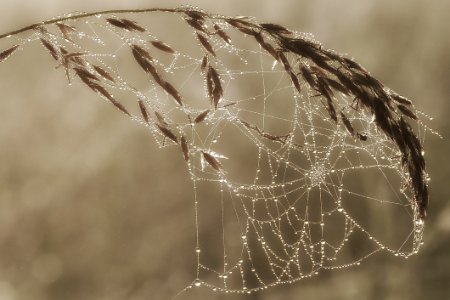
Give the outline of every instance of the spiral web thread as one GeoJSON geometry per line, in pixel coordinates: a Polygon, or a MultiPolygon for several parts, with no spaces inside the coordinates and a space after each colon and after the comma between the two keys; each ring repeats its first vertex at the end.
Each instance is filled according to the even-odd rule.
{"type": "MultiPolygon", "coordinates": [[[[14,46],[0,55],[2,63],[17,50],[25,50],[27,44],[42,44],[56,61],[59,70],[64,70],[70,83],[89,87],[130,117],[134,121],[147,128],[161,147],[178,147],[185,160],[193,183],[197,245],[195,251],[197,261],[196,278],[188,288],[206,286],[216,291],[248,293],[283,283],[290,283],[313,276],[326,269],[340,269],[355,265],[372,255],[382,251],[406,258],[417,253],[421,245],[424,223],[411,174],[396,140],[386,134],[375,120],[374,114],[343,84],[333,86],[330,79],[339,82],[313,59],[288,51],[280,51],[278,36],[289,35],[321,50],[320,45],[309,35],[288,32],[285,28],[271,24],[259,25],[249,18],[230,18],[212,15],[190,8],[182,8],[165,12],[137,13],[128,15],[107,13],[71,19],[74,15],[65,16],[65,22],[45,23],[25,33],[8,36],[14,46]],[[364,181],[365,173],[370,174],[370,182],[364,181]]],[[[408,100],[383,87],[383,91],[401,102],[392,114],[411,118],[421,136],[427,128],[415,115],[426,116],[414,109],[408,100]]],[[[356,71],[365,74],[362,67],[348,59],[356,71]]]]}

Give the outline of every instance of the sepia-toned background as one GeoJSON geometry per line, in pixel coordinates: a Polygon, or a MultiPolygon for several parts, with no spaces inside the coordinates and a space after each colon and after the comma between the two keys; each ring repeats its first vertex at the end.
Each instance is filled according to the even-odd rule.
{"type": "MultiPolygon", "coordinates": [[[[193,251],[195,241],[194,214],[191,183],[182,160],[173,161],[174,151],[159,150],[153,139],[143,128],[136,126],[89,90],[70,87],[60,72],[56,72],[41,55],[29,55],[22,59],[12,59],[0,67],[0,300],[69,300],[73,299],[120,300],[169,299],[195,278],[195,258],[193,251]]],[[[439,0],[430,1],[390,0],[350,1],[273,1],[203,1],[188,2],[212,12],[227,15],[252,15],[260,21],[279,23],[299,31],[312,33],[325,47],[349,54],[393,90],[414,100],[416,107],[434,118],[430,125],[445,138],[428,135],[425,142],[426,157],[431,178],[431,200],[422,252],[407,260],[379,255],[358,267],[327,273],[287,286],[283,286],[247,296],[218,294],[201,289],[181,294],[177,299],[251,299],[266,300],[289,299],[450,299],[450,223],[449,182],[450,170],[448,137],[450,132],[450,27],[448,23],[450,2],[439,0]]],[[[121,8],[171,7],[187,3],[180,1],[106,1],[5,0],[0,2],[0,33],[72,11],[90,11],[121,8]]],[[[6,45],[0,40],[0,49],[6,45]]]]}

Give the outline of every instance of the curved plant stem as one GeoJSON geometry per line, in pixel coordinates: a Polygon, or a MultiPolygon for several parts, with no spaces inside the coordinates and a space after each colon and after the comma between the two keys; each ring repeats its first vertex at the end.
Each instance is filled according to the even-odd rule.
{"type": "Polygon", "coordinates": [[[100,11],[88,13],[83,13],[75,15],[72,15],[64,17],[52,19],[30,25],[17,30],[16,30],[0,35],[0,39],[25,32],[33,29],[39,26],[47,25],[70,20],[74,20],[81,19],[97,15],[108,14],[115,14],[134,13],[157,12],[171,12],[176,13],[189,11],[189,9],[185,8],[168,9],[162,8],[151,8],[147,9],[128,9],[110,10],[100,11]]]}

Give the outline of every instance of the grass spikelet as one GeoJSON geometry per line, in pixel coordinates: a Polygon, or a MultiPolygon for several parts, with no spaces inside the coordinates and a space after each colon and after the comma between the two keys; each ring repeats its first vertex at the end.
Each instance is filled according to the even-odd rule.
{"type": "Polygon", "coordinates": [[[223,168],[222,164],[212,155],[210,153],[203,151],[202,152],[203,157],[208,164],[214,169],[219,172],[221,172],[223,168]]]}
{"type": "Polygon", "coordinates": [[[209,110],[207,110],[203,112],[196,117],[194,121],[195,123],[199,123],[205,120],[205,119],[209,113],[209,110]]]}
{"type": "Polygon", "coordinates": [[[49,52],[54,59],[57,60],[58,60],[58,52],[54,46],[48,41],[42,38],[40,38],[41,43],[42,43],[49,52]]]}
{"type": "Polygon", "coordinates": [[[175,53],[175,50],[174,50],[168,45],[161,41],[151,41],[151,44],[156,48],[164,52],[171,54],[175,53]]]}
{"type": "Polygon", "coordinates": [[[75,33],[76,31],[75,27],[62,23],[56,23],[56,25],[66,40],[72,41],[70,37],[70,34],[75,33]]]}
{"type": "Polygon", "coordinates": [[[98,74],[107,79],[111,81],[111,82],[115,82],[115,81],[112,75],[107,71],[101,67],[96,65],[93,65],[93,67],[98,74]]]}
{"type": "Polygon", "coordinates": [[[147,124],[149,123],[149,116],[144,102],[140,99],[138,101],[139,106],[142,116],[147,124]]]}
{"type": "Polygon", "coordinates": [[[178,144],[179,142],[177,136],[168,128],[159,124],[156,124],[159,129],[163,134],[166,137],[172,140],[173,141],[178,144]]]}
{"type": "Polygon", "coordinates": [[[197,33],[197,37],[200,42],[205,49],[214,56],[216,56],[216,54],[213,48],[206,37],[200,33],[197,33]]]}
{"type": "Polygon", "coordinates": [[[0,55],[0,63],[6,60],[7,59],[18,49],[19,45],[16,45],[8,49],[1,52],[0,55]]]}
{"type": "Polygon", "coordinates": [[[184,158],[187,163],[189,160],[189,147],[186,138],[183,136],[181,136],[180,141],[182,151],[183,155],[184,158]]]}
{"type": "Polygon", "coordinates": [[[159,112],[155,111],[154,113],[156,117],[156,118],[160,125],[167,127],[169,125],[166,121],[165,119],[159,112]]]}
{"type": "Polygon", "coordinates": [[[417,120],[418,118],[412,111],[405,106],[405,105],[400,104],[396,106],[398,107],[397,108],[405,115],[414,120],[417,120]]]}
{"type": "Polygon", "coordinates": [[[271,23],[263,23],[259,24],[261,27],[269,31],[274,32],[280,34],[292,34],[292,31],[280,25],[271,23]]]}
{"type": "Polygon", "coordinates": [[[110,24],[116,27],[127,30],[128,31],[135,31],[144,32],[146,31],[145,28],[144,28],[140,26],[135,22],[127,19],[107,18],[106,21],[110,24]]]}
{"type": "Polygon", "coordinates": [[[89,84],[89,87],[103,96],[111,102],[114,106],[125,114],[131,117],[131,115],[122,104],[117,101],[105,88],[100,85],[96,83],[93,83],[89,84]]]}
{"type": "Polygon", "coordinates": [[[227,43],[230,45],[231,45],[231,39],[227,33],[217,24],[214,24],[215,34],[216,34],[220,37],[227,43]]]}
{"type": "Polygon", "coordinates": [[[164,82],[160,82],[161,87],[176,100],[176,101],[181,107],[183,104],[182,98],[181,96],[177,89],[171,84],[169,82],[163,81],[164,82]]]}
{"type": "Polygon", "coordinates": [[[207,73],[207,78],[208,92],[210,96],[215,109],[217,109],[218,104],[220,100],[223,95],[223,90],[220,77],[219,76],[217,72],[214,68],[210,66],[207,73]]]}

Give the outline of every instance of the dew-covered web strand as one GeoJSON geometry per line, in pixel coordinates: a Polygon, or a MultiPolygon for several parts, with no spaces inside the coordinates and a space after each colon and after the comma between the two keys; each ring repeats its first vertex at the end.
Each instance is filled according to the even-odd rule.
{"type": "MultiPolygon", "coordinates": [[[[288,66],[275,58],[246,31],[256,28],[265,41],[277,48],[278,35],[259,26],[250,18],[234,25],[224,16],[209,16],[202,12],[181,10],[161,10],[182,20],[177,26],[186,27],[191,34],[182,44],[170,44],[175,53],[164,53],[148,44],[151,40],[166,41],[161,33],[153,32],[151,24],[135,23],[147,29],[143,32],[107,22],[108,17],[121,21],[122,11],[87,14],[73,18],[60,18],[11,33],[23,51],[27,44],[48,40],[64,63],[62,49],[81,53],[64,66],[71,84],[90,87],[125,113],[131,107],[130,118],[147,128],[161,147],[179,147],[181,137],[188,141],[184,154],[188,171],[192,181],[196,247],[193,252],[197,261],[194,280],[187,289],[203,286],[222,292],[249,293],[280,284],[287,284],[316,275],[323,269],[341,269],[355,265],[381,250],[406,258],[416,253],[421,245],[423,222],[418,215],[412,187],[397,146],[377,125],[371,112],[366,109],[354,109],[355,99],[343,92],[333,91],[334,106],[330,105],[320,85],[311,85],[297,71],[302,66],[310,67],[317,81],[328,71],[319,69],[314,61],[293,53],[286,52],[288,66]],[[383,214],[390,210],[401,210],[407,220],[403,225],[412,229],[394,242],[380,235],[379,225],[365,222],[354,207],[383,214]],[[137,84],[122,65],[123,56],[131,56],[131,49],[136,45],[144,49],[140,58],[150,65],[145,71],[133,60],[136,70],[146,77],[145,84],[137,84]],[[364,173],[374,173],[382,185],[383,193],[377,193],[377,188],[362,189],[364,173]],[[68,22],[77,29],[68,40],[53,27],[56,22],[68,22]],[[332,108],[345,115],[355,128],[353,133],[339,118],[333,119],[332,108]],[[358,255],[348,254],[354,235],[364,246],[358,255]],[[231,44],[217,36],[212,29],[215,24],[232,36],[231,44]],[[198,40],[198,34],[204,26],[208,41],[216,55],[198,40]],[[220,236],[212,241],[204,242],[209,231],[219,228],[220,236]],[[93,66],[101,66],[114,80],[106,80],[93,66]],[[75,66],[88,72],[85,79],[74,73],[75,66]],[[219,87],[225,91],[217,103],[212,103],[219,87]],[[192,120],[207,110],[207,116],[197,124],[192,120]],[[144,103],[140,113],[135,104],[138,100],[144,103]],[[219,216],[214,228],[208,219],[219,216]],[[34,28],[26,38],[16,35],[25,33],[34,28]],[[219,78],[214,78],[209,68],[213,68],[219,78]],[[91,49],[91,41],[102,49],[91,49]],[[291,79],[294,75],[299,81],[299,87],[291,79]],[[201,67],[206,56],[207,62],[205,70],[201,67]],[[207,210],[214,206],[221,212],[207,210]],[[380,211],[379,204],[389,209],[380,211]],[[181,97],[181,104],[176,98],[177,92],[181,97]]],[[[423,131],[431,131],[422,121],[418,121],[419,137],[424,140],[423,131]]],[[[293,36],[309,41],[312,37],[293,32],[293,36]]],[[[139,10],[128,16],[139,19],[139,10]]]]}

